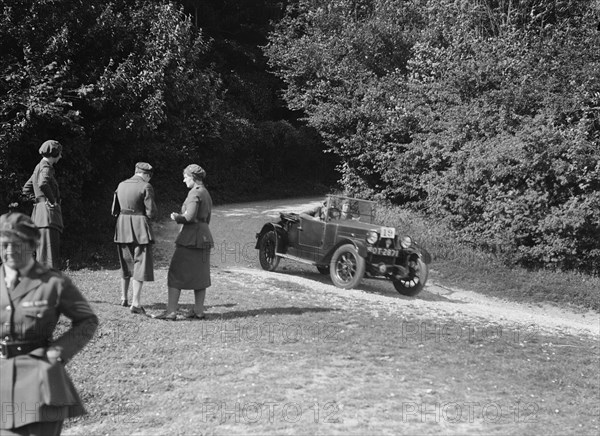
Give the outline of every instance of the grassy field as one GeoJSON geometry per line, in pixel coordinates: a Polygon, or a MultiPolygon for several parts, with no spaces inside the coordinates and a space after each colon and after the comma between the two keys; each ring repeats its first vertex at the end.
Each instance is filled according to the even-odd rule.
{"type": "MultiPolygon", "coordinates": [[[[284,273],[267,280],[239,272],[235,267],[257,267],[252,240],[266,218],[241,210],[226,217],[216,212],[211,224],[217,243],[213,259],[213,282],[206,299],[208,320],[167,322],[133,315],[119,305],[118,270],[109,268],[85,269],[68,272],[89,298],[101,321],[96,338],[67,366],[90,414],[67,423],[64,435],[197,435],[258,434],[465,434],[530,435],[599,434],[600,412],[598,368],[600,357],[597,338],[542,334],[531,328],[501,329],[487,320],[427,319],[414,313],[391,311],[384,305],[330,292],[324,292],[286,280],[284,273]]],[[[143,304],[150,313],[164,309],[166,300],[166,268],[171,254],[174,227],[163,223],[156,229],[163,238],[157,249],[156,281],[144,286],[143,304]]],[[[181,310],[191,307],[194,297],[184,291],[181,310]]],[[[444,260],[436,259],[434,267],[444,275],[444,260]]],[[[318,274],[297,267],[298,274],[318,274]]]]}
{"type": "MultiPolygon", "coordinates": [[[[279,279],[258,283],[251,276],[234,276],[225,269],[217,269],[207,301],[209,320],[166,322],[132,315],[118,305],[114,271],[84,271],[73,274],[76,283],[86,283],[85,290],[102,322],[94,341],[68,366],[90,414],[70,423],[64,434],[109,435],[140,434],[401,434],[596,434],[599,426],[598,341],[589,338],[544,336],[533,330],[499,330],[484,320],[468,323],[426,320],[351,301],[340,302],[279,279]]],[[[160,269],[157,282],[146,287],[146,310],[157,311],[163,309],[165,270],[160,269]]],[[[191,306],[192,295],[184,294],[182,310],[191,306]]]]}

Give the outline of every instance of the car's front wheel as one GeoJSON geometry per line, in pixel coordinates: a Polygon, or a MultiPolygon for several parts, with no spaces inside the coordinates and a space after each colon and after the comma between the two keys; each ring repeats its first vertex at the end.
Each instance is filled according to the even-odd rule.
{"type": "Polygon", "coordinates": [[[401,294],[407,296],[415,296],[424,289],[428,276],[428,266],[419,258],[409,261],[409,276],[399,280],[394,280],[393,284],[396,290],[401,294]]]}
{"type": "Polygon", "coordinates": [[[335,286],[346,289],[351,289],[358,285],[365,273],[365,259],[360,256],[356,247],[350,243],[339,247],[333,254],[330,264],[330,276],[335,286]]]}
{"type": "Polygon", "coordinates": [[[277,267],[280,261],[280,257],[276,256],[276,247],[277,237],[275,231],[272,230],[267,232],[262,235],[259,241],[259,260],[261,267],[265,270],[270,271],[274,271],[277,267]]]}

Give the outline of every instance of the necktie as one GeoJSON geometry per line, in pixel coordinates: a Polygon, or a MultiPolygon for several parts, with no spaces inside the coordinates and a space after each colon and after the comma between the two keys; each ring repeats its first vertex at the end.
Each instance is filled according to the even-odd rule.
{"type": "Polygon", "coordinates": [[[15,289],[18,285],[20,281],[20,275],[18,271],[17,272],[12,281],[11,286],[9,286],[9,290],[11,291],[15,289]]]}

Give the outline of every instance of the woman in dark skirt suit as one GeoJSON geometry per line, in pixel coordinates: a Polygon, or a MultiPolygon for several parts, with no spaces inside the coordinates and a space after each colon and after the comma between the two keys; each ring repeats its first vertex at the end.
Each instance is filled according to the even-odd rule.
{"type": "Polygon", "coordinates": [[[210,251],[214,244],[209,227],[212,205],[212,198],[203,183],[206,173],[199,165],[193,164],[185,168],[183,174],[183,181],[190,190],[181,210],[181,213],[171,213],[171,219],[182,225],[176,240],[176,249],[171,261],[168,273],[168,302],[166,311],[153,317],[158,319],[173,320],[177,318],[178,303],[181,289],[193,289],[195,298],[194,308],[186,314],[186,318],[204,319],[204,304],[206,289],[211,285],[210,274],[210,251]]]}
{"type": "Polygon", "coordinates": [[[48,140],[43,143],[39,150],[42,160],[35,168],[32,175],[23,187],[23,195],[36,198],[31,217],[35,224],[39,228],[41,236],[36,252],[36,261],[49,268],[60,269],[60,235],[63,230],[63,223],[61,207],[59,186],[55,176],[54,165],[62,158],[62,146],[58,141],[48,140]]]}

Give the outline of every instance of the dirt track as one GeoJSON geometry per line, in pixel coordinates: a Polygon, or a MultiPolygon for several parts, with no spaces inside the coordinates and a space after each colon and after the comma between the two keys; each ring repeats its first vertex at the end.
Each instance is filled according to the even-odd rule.
{"type": "Polygon", "coordinates": [[[362,305],[376,316],[380,313],[399,313],[421,317],[426,320],[442,324],[458,321],[503,326],[527,335],[537,331],[570,335],[600,336],[600,314],[591,311],[583,313],[547,304],[522,304],[504,301],[464,290],[447,288],[437,283],[434,264],[426,289],[415,298],[405,297],[398,294],[388,282],[369,280],[364,280],[358,288],[353,290],[343,290],[332,286],[329,277],[318,274],[313,267],[282,259],[277,272],[272,273],[261,270],[257,263],[254,236],[263,224],[278,217],[280,211],[298,212],[320,203],[318,198],[312,199],[284,200],[234,204],[215,208],[211,225],[217,244],[213,264],[217,270],[236,272],[239,280],[260,284],[261,280],[276,280],[295,284],[310,290],[316,299],[323,300],[338,307],[362,305]]]}
{"type": "Polygon", "coordinates": [[[249,283],[275,279],[282,282],[294,283],[312,291],[315,298],[326,301],[333,307],[341,308],[362,306],[372,312],[373,316],[396,313],[415,316],[441,325],[456,321],[466,322],[475,321],[479,324],[501,325],[515,332],[519,331],[526,336],[536,332],[557,333],[565,335],[579,335],[600,336],[600,316],[595,312],[578,313],[548,305],[526,305],[494,299],[472,292],[456,289],[445,288],[431,281],[423,293],[414,298],[391,294],[384,289],[386,282],[370,283],[366,281],[359,288],[351,290],[343,290],[326,283],[327,278],[314,277],[310,278],[292,273],[274,273],[248,268],[230,268],[226,270],[238,274],[241,282],[249,283]]]}

